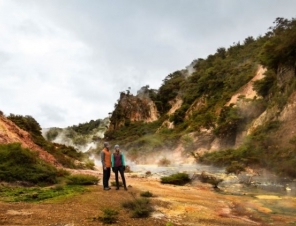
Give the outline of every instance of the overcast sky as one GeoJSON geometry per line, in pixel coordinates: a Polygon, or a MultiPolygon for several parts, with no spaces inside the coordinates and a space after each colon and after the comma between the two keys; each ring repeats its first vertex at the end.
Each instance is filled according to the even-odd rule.
{"type": "Polygon", "coordinates": [[[296,0],[140,0],[4,0],[0,0],[0,109],[6,115],[12,114],[30,115],[38,121],[42,128],[53,127],[65,127],[107,117],[114,109],[114,104],[118,101],[120,91],[125,91],[130,87],[133,95],[143,86],[148,85],[156,90],[169,73],[186,68],[194,59],[205,58],[221,47],[227,48],[235,42],[242,41],[249,36],[257,37],[266,33],[277,17],[284,17],[290,19],[296,15],[296,0]]]}

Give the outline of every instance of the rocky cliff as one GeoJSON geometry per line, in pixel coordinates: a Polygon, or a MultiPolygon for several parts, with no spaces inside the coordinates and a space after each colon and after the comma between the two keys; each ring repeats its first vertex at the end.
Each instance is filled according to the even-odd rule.
{"type": "Polygon", "coordinates": [[[110,124],[109,130],[113,130],[119,128],[132,122],[140,122],[147,123],[155,121],[159,118],[159,114],[155,104],[148,96],[140,94],[135,96],[131,94],[127,94],[122,92],[113,112],[110,119],[111,123],[110,124]]]}

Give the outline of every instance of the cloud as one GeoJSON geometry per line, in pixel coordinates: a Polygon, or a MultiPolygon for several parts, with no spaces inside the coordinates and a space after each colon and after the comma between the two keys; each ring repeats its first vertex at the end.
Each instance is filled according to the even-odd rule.
{"type": "Polygon", "coordinates": [[[121,91],[125,91],[129,86],[134,94],[143,86],[148,85],[152,88],[158,88],[168,74],[186,67],[195,59],[204,57],[215,52],[218,47],[228,47],[235,42],[242,41],[249,36],[256,37],[265,33],[276,17],[281,17],[291,18],[294,14],[296,2],[292,0],[287,0],[284,4],[278,0],[246,1],[227,0],[211,1],[178,0],[162,1],[157,0],[143,1],[122,0],[118,1],[88,0],[53,0],[49,1],[41,0],[0,0],[0,109],[5,113],[31,115],[44,127],[63,127],[105,117],[112,111],[121,91]]]}

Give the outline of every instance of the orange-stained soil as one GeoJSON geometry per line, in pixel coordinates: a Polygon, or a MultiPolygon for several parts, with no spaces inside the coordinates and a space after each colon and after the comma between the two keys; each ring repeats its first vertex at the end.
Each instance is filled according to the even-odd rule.
{"type": "MultiPolygon", "coordinates": [[[[121,189],[117,191],[113,188],[108,191],[104,191],[101,184],[88,187],[90,192],[63,199],[55,200],[49,200],[38,203],[10,203],[0,202],[0,225],[36,225],[61,226],[104,225],[96,219],[102,215],[102,209],[107,207],[119,211],[118,219],[117,223],[112,225],[148,226],[185,225],[231,225],[235,226],[244,225],[248,226],[255,225],[296,225],[296,197],[279,197],[264,195],[266,196],[255,197],[247,194],[238,196],[232,195],[224,195],[214,190],[210,185],[197,182],[184,186],[165,185],[160,183],[159,180],[151,178],[140,178],[126,172],[127,183],[129,186],[128,192],[121,189]],[[142,219],[137,219],[131,218],[128,211],[121,207],[121,203],[126,200],[132,200],[134,196],[139,197],[142,191],[149,191],[154,195],[150,199],[155,209],[151,217],[142,219]],[[282,210],[287,212],[282,214],[282,210]]],[[[93,174],[97,174],[101,179],[101,173],[94,171],[93,174]]],[[[113,174],[110,181],[114,181],[113,174]]]]}

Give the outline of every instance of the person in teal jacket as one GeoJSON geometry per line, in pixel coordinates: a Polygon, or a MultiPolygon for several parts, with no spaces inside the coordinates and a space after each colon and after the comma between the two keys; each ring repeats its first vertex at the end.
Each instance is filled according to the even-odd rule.
{"type": "Polygon", "coordinates": [[[125,158],[123,154],[123,153],[120,152],[119,145],[115,145],[115,152],[112,154],[111,159],[112,166],[112,170],[115,174],[116,186],[117,187],[116,190],[119,190],[119,183],[118,176],[118,172],[120,173],[123,184],[125,190],[127,190],[126,182],[124,174],[126,164],[125,163],[125,158]]]}

